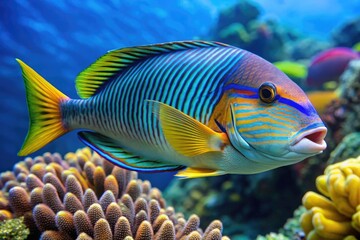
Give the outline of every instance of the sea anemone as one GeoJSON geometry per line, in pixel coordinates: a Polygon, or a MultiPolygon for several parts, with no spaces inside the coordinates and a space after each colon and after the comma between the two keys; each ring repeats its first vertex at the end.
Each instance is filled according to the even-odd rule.
{"type": "Polygon", "coordinates": [[[347,239],[351,240],[360,239],[360,156],[356,158],[351,158],[345,161],[330,165],[326,168],[323,175],[316,178],[316,186],[321,194],[316,193],[311,191],[306,193],[303,198],[303,204],[307,210],[301,217],[301,225],[309,240],[318,239],[347,239]]]}
{"type": "Polygon", "coordinates": [[[152,188],[150,182],[137,179],[137,173],[118,168],[87,148],[80,149],[75,153],[67,153],[63,160],[59,154],[46,153],[41,157],[27,158],[14,166],[13,171],[2,173],[0,177],[0,220],[10,219],[16,217],[24,217],[24,222],[30,230],[30,238],[40,237],[42,239],[177,239],[229,239],[222,236],[222,222],[215,220],[203,231],[199,228],[200,220],[198,216],[192,214],[187,221],[181,213],[176,213],[172,207],[167,207],[160,191],[156,188],[152,188]]]}

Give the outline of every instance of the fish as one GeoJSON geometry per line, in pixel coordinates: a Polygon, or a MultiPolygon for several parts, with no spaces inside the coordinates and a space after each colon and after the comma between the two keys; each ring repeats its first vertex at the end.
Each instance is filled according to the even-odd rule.
{"type": "Polygon", "coordinates": [[[25,156],[41,148],[53,140],[70,131],[77,130],[81,141],[111,163],[126,169],[143,172],[177,171],[176,176],[184,178],[191,178],[217,176],[225,174],[253,174],[298,162],[308,157],[321,153],[327,147],[324,139],[327,129],[302,89],[270,63],[258,56],[240,48],[218,42],[195,40],[197,41],[182,41],[123,48],[110,51],[98,59],[76,77],[75,84],[80,99],[71,99],[57,89],[22,61],[18,59],[25,84],[30,121],[30,128],[18,155],[25,156]]]}
{"type": "Polygon", "coordinates": [[[307,85],[313,87],[317,88],[321,87],[324,83],[332,81],[338,82],[341,75],[347,67],[350,61],[360,58],[360,54],[350,48],[342,47],[336,47],[324,51],[314,56],[308,68],[308,74],[306,80],[307,85]]]}

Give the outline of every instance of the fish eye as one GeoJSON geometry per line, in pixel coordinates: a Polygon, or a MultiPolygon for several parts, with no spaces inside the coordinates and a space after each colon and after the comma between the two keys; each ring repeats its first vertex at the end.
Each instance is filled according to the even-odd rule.
{"type": "Polygon", "coordinates": [[[274,102],[276,95],[276,88],[274,84],[268,82],[264,82],[259,88],[259,92],[258,93],[261,101],[265,103],[270,103],[274,102]]]}

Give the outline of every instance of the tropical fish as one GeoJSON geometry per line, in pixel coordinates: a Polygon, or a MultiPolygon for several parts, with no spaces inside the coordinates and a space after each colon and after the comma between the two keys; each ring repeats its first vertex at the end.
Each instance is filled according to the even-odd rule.
{"type": "Polygon", "coordinates": [[[83,142],[111,162],[126,169],[146,172],[169,171],[179,171],[177,176],[186,177],[216,176],[223,174],[252,174],[295,163],[321,152],[327,147],[324,138],[327,130],[304,92],[284,74],[270,63],[251,53],[224,43],[200,41],[183,41],[120,49],[108,52],[92,64],[76,78],[76,88],[81,99],[71,99],[59,91],[19,59],[27,91],[27,100],[30,116],[30,130],[18,155],[24,156],[32,153],[63,134],[76,129],[81,129],[78,135],[83,142]]]}
{"type": "Polygon", "coordinates": [[[307,77],[306,82],[309,86],[317,87],[321,87],[324,83],[332,81],[337,81],[348,65],[349,61],[359,58],[359,54],[353,50],[349,48],[341,47],[336,47],[338,48],[333,48],[322,52],[315,56],[312,61],[308,69],[308,73],[307,77]]]}
{"type": "Polygon", "coordinates": [[[283,72],[289,77],[293,79],[293,78],[298,79],[302,79],[306,77],[307,75],[307,67],[303,64],[291,61],[280,61],[278,62],[274,62],[273,64],[279,69],[283,72]]]}

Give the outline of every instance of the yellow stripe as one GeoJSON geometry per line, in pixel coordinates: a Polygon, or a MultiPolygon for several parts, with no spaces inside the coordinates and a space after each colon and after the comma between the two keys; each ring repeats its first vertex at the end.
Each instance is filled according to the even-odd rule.
{"type": "Polygon", "coordinates": [[[249,120],[240,120],[236,121],[236,125],[253,124],[251,123],[259,122],[263,122],[264,124],[271,123],[268,125],[276,124],[280,124],[286,126],[290,128],[294,127],[293,126],[292,124],[285,123],[280,121],[276,121],[276,120],[270,117],[262,117],[260,118],[256,118],[249,120]]]}
{"type": "Polygon", "coordinates": [[[242,133],[241,135],[245,137],[252,138],[255,136],[257,138],[269,136],[280,137],[286,137],[290,136],[288,134],[272,133],[262,133],[256,134],[242,133]]]}
{"type": "Polygon", "coordinates": [[[283,128],[277,127],[271,125],[267,125],[265,124],[261,126],[257,126],[245,128],[241,128],[239,129],[241,133],[252,131],[259,130],[261,130],[265,128],[264,125],[266,125],[269,129],[278,130],[284,130],[283,128]]]}
{"type": "Polygon", "coordinates": [[[271,144],[284,144],[282,143],[287,142],[287,140],[260,140],[262,141],[251,142],[250,141],[251,145],[256,145],[271,144]]]}

